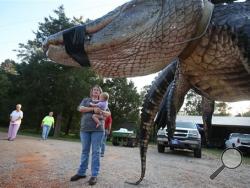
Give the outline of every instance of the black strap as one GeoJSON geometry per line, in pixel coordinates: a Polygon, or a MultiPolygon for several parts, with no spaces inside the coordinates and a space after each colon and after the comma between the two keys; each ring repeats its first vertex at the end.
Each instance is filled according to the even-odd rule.
{"type": "Polygon", "coordinates": [[[82,26],[76,26],[66,30],[63,33],[63,38],[66,51],[70,56],[82,66],[90,66],[90,63],[88,57],[84,48],[84,43],[86,35],[86,29],[84,25],[80,25],[82,26]]]}

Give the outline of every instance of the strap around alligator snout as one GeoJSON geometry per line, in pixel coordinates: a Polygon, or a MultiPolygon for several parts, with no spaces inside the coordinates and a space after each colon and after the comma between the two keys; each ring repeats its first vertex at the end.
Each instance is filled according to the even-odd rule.
{"type": "Polygon", "coordinates": [[[90,66],[90,63],[88,57],[84,48],[84,44],[86,36],[86,30],[85,25],[81,25],[83,26],[77,26],[64,31],[63,34],[63,38],[66,52],[78,63],[82,66],[90,66]]]}
{"type": "Polygon", "coordinates": [[[189,41],[190,41],[188,44],[179,56],[181,59],[185,59],[191,55],[198,43],[200,38],[205,34],[207,30],[211,20],[214,7],[214,5],[210,2],[208,0],[204,0],[204,9],[203,7],[201,18],[198,24],[197,23],[196,31],[194,35],[189,41]]]}

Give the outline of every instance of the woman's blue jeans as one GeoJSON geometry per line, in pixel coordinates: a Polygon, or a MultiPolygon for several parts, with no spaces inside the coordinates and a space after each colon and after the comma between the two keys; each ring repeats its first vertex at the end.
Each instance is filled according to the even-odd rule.
{"type": "Polygon", "coordinates": [[[93,177],[97,177],[99,173],[100,165],[100,150],[102,142],[103,136],[104,136],[104,132],[98,131],[94,132],[90,132],[80,131],[80,136],[82,145],[81,162],[79,169],[77,174],[81,176],[86,175],[86,171],[88,168],[89,155],[90,151],[90,147],[92,147],[92,153],[91,172],[91,176],[93,177]]]}

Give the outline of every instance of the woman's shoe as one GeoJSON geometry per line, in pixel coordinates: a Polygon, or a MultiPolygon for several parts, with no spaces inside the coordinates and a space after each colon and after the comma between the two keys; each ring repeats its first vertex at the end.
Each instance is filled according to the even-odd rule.
{"type": "Polygon", "coordinates": [[[88,182],[89,182],[89,185],[95,185],[97,182],[97,177],[91,177],[88,182]]]}
{"type": "Polygon", "coordinates": [[[72,176],[70,180],[71,181],[76,181],[82,178],[86,178],[86,175],[81,176],[77,174],[73,176],[72,176]]]}

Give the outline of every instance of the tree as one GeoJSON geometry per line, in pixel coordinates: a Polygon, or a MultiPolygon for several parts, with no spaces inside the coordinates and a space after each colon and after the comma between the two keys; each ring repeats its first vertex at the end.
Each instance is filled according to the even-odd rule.
{"type": "Polygon", "coordinates": [[[215,105],[215,111],[214,115],[225,116],[229,116],[228,110],[230,109],[227,104],[228,103],[222,102],[216,102],[215,105]]]}
{"type": "Polygon", "coordinates": [[[0,71],[0,88],[1,88],[0,92],[0,96],[1,100],[5,98],[7,95],[8,91],[10,87],[10,82],[5,71],[1,70],[0,71]]]}
{"type": "MultiPolygon", "coordinates": [[[[19,44],[18,55],[21,59],[22,63],[16,65],[17,75],[12,78],[12,83],[16,86],[12,89],[13,97],[14,97],[23,104],[23,109],[25,113],[23,128],[28,127],[36,127],[39,131],[41,118],[46,115],[50,111],[54,111],[55,116],[58,117],[57,123],[58,127],[62,127],[68,135],[70,128],[78,130],[80,115],[76,110],[77,105],[78,105],[83,97],[89,95],[89,89],[93,84],[102,83],[102,79],[97,76],[94,72],[88,69],[80,69],[72,68],[57,64],[48,59],[44,54],[42,50],[42,41],[48,36],[67,28],[83,23],[81,19],[74,18],[73,21],[65,16],[63,5],[58,8],[59,9],[54,11],[55,17],[44,18],[44,22],[39,24],[38,30],[34,32],[35,36],[35,40],[30,40],[25,44],[19,44]]],[[[57,129],[56,133],[60,134],[61,129],[57,129]]]]}
{"type": "Polygon", "coordinates": [[[17,74],[16,70],[15,65],[16,64],[14,60],[7,59],[3,62],[2,62],[0,66],[1,70],[2,70],[6,73],[15,75],[16,74],[17,74]]]}
{"type": "Polygon", "coordinates": [[[250,109],[246,112],[242,113],[242,117],[250,117],[250,109]]]}
{"type": "Polygon", "coordinates": [[[143,102],[145,97],[151,86],[152,85],[145,85],[142,89],[140,93],[140,98],[142,104],[143,102]]]}
{"type": "Polygon", "coordinates": [[[0,121],[3,125],[7,125],[9,118],[9,108],[7,107],[8,101],[8,94],[10,90],[11,86],[11,83],[9,79],[8,74],[4,71],[6,70],[0,69],[0,100],[0,110],[1,114],[0,117],[0,121]]]}
{"type": "Polygon", "coordinates": [[[113,128],[115,128],[117,124],[121,123],[125,121],[129,121],[138,122],[139,118],[139,108],[141,103],[140,99],[140,95],[138,94],[133,82],[132,81],[128,82],[126,78],[117,78],[115,79],[110,79],[106,80],[106,82],[103,86],[103,90],[108,92],[110,96],[109,103],[109,107],[111,111],[113,119],[113,128]]]}
{"type": "Polygon", "coordinates": [[[8,105],[12,106],[13,101],[21,103],[25,114],[22,128],[36,128],[39,132],[41,119],[50,111],[53,111],[56,117],[56,136],[59,136],[63,129],[66,135],[71,131],[79,131],[80,112],[75,111],[82,98],[89,96],[89,89],[96,84],[102,85],[105,91],[109,92],[110,96],[110,106],[115,126],[115,122],[132,121],[138,121],[139,117],[139,107],[141,103],[139,95],[132,81],[128,83],[126,79],[114,79],[108,80],[106,84],[103,84],[103,79],[99,77],[91,70],[86,68],[82,69],[70,68],[53,62],[45,57],[42,51],[42,41],[48,36],[59,31],[80,23],[82,19],[70,19],[65,16],[63,7],[59,7],[55,12],[56,18],[53,17],[45,18],[43,23],[39,23],[38,31],[35,32],[35,40],[30,40],[25,44],[20,44],[17,52],[22,62],[14,65],[16,74],[8,76],[12,87],[8,90],[8,105]]]}
{"type": "Polygon", "coordinates": [[[0,99],[1,97],[0,104],[0,108],[1,114],[0,119],[0,123],[7,126],[9,121],[9,114],[12,109],[15,108],[16,102],[15,97],[15,93],[12,93],[13,89],[16,85],[18,83],[12,82],[14,76],[15,78],[17,74],[16,67],[16,62],[12,60],[8,59],[5,60],[5,61],[1,63],[0,68],[0,99]]]}
{"type": "Polygon", "coordinates": [[[201,115],[202,113],[201,104],[201,100],[202,100],[201,96],[197,95],[193,90],[190,90],[187,94],[185,99],[186,101],[186,103],[184,105],[184,112],[188,115],[201,115]]]}

